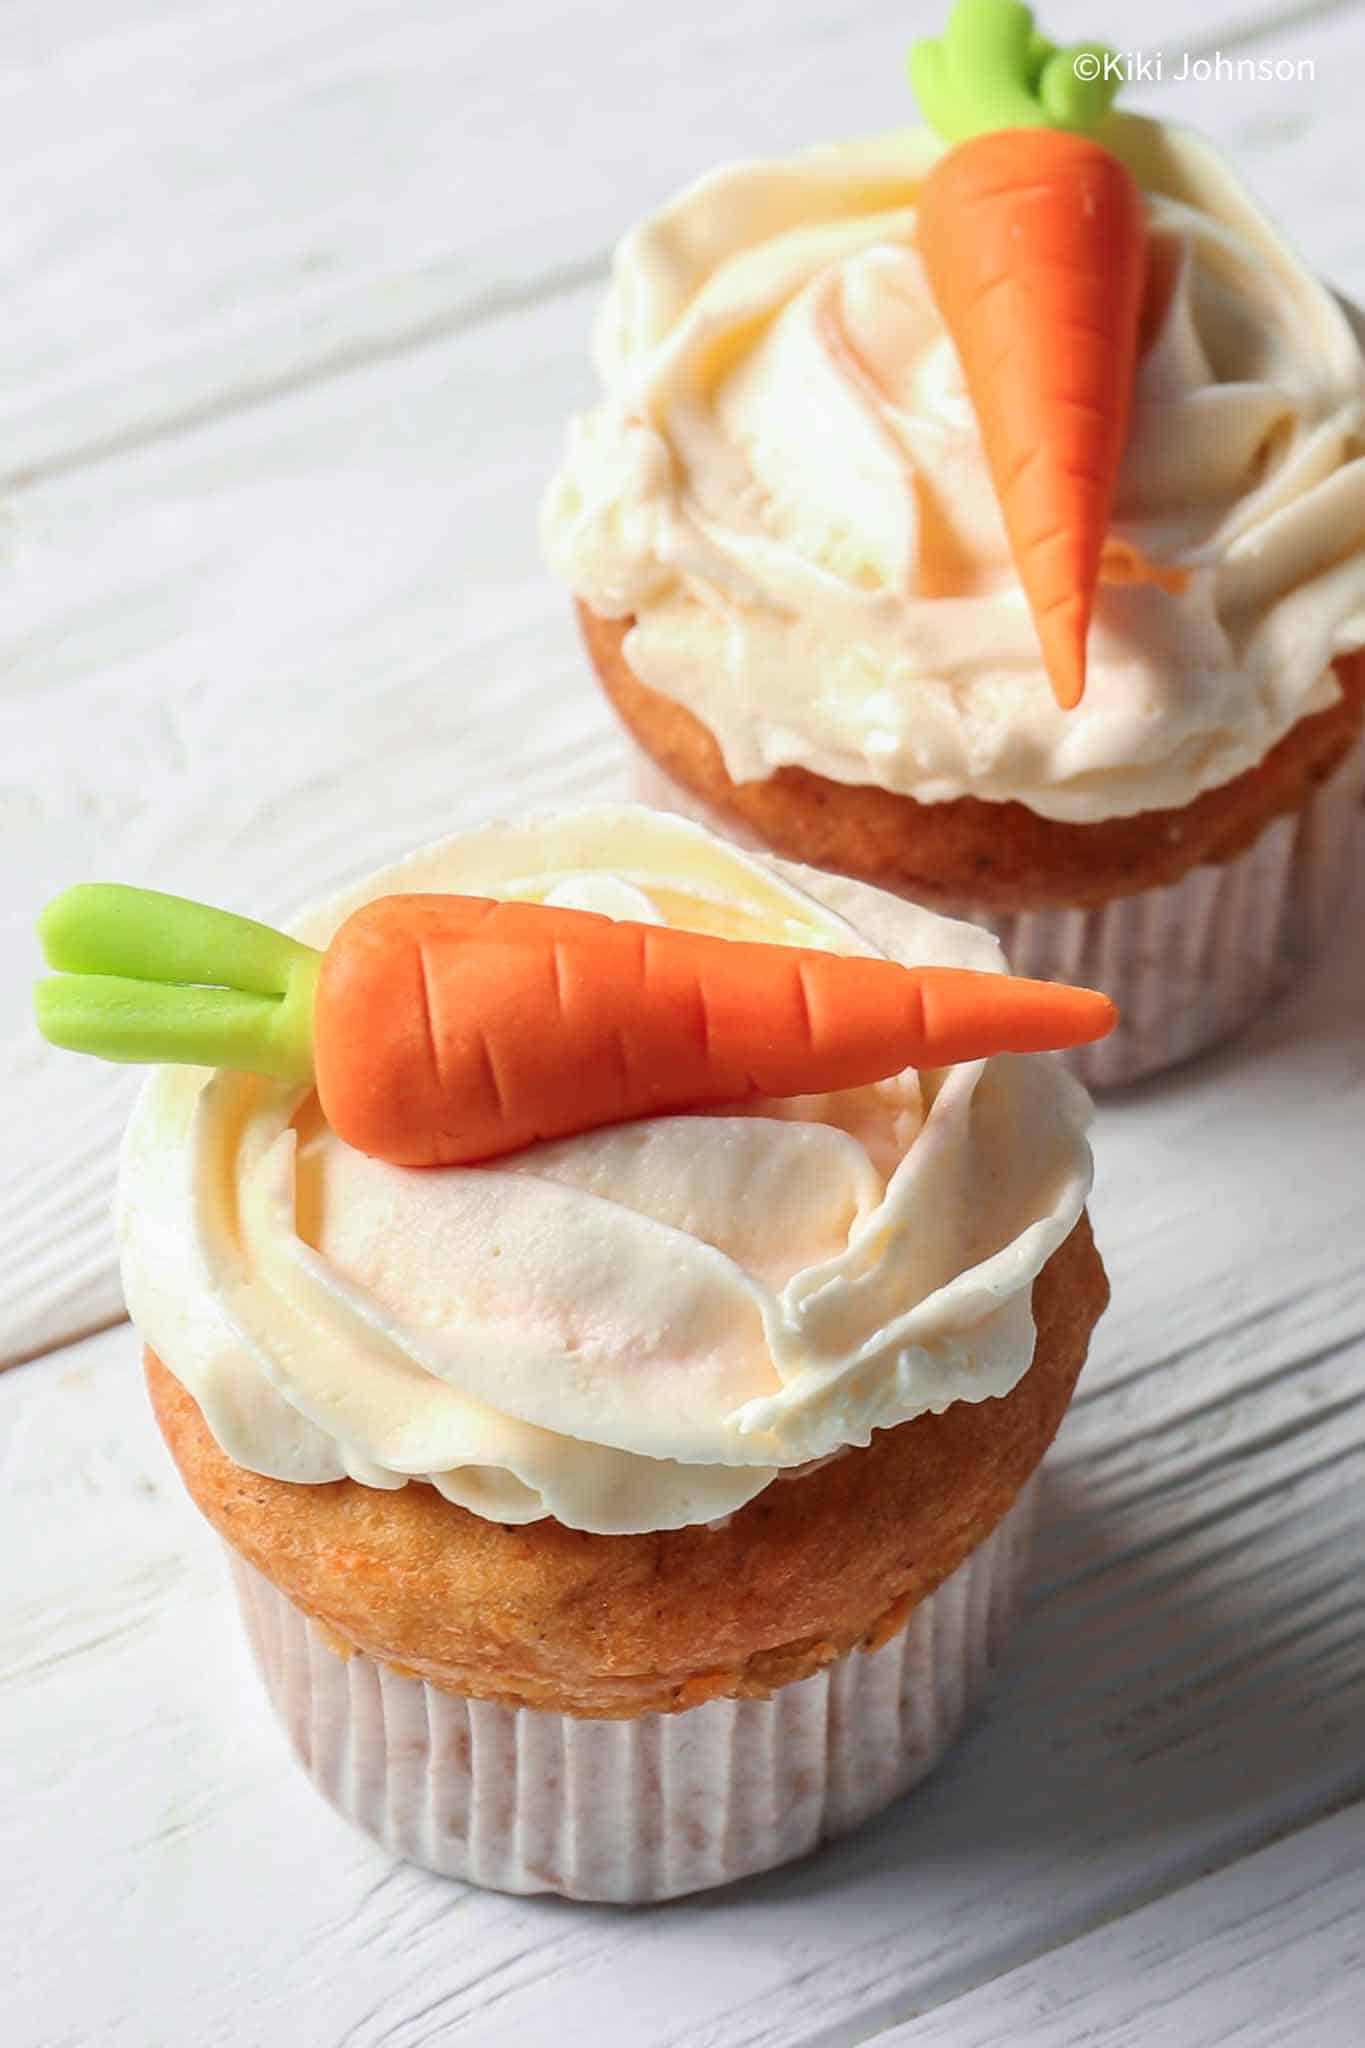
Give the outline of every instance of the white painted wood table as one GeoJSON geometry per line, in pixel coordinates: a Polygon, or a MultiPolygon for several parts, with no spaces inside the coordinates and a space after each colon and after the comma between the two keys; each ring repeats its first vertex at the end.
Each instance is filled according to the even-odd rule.
{"type": "MultiPolygon", "coordinates": [[[[712,2048],[893,2041],[907,2048],[1344,2044],[1365,2041],[1365,1505],[1364,872],[1342,946],[1241,1046],[1101,1111],[1095,1219],[1116,1294],[1048,1474],[1038,1589],[989,1716],[922,1793],[820,1859],[727,1894],[642,1914],[489,1896],[394,1865],[327,1812],[293,1768],[245,1662],[216,1548],[175,1483],[140,1396],[135,1340],[121,1315],[106,1209],[125,1078],[46,1055],[25,1029],[33,910],[55,886],[94,872],[165,884],[271,915],[419,840],[491,812],[615,793],[625,758],[538,559],[534,512],[569,410],[591,390],[585,345],[611,239],[640,210],[715,161],[908,119],[899,54],[938,6],[711,0],[692,10],[417,0],[10,1],[0,25],[6,311],[0,346],[0,1086],[0,1459],[0,2039],[16,2048],[416,2047],[445,2040],[712,2048]]],[[[1149,0],[1140,31],[1169,74],[1130,98],[1212,130],[1341,288],[1365,298],[1358,112],[1365,20],[1356,6],[1210,3],[1149,0]],[[1310,82],[1175,82],[1182,49],[1312,63],[1310,82]]],[[[1125,34],[1133,12],[1053,0],[1053,32],[1125,34]]]]}

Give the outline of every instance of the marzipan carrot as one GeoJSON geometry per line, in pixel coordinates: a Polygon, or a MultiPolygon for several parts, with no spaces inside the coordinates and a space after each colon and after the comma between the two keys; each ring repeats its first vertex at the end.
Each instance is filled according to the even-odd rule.
{"type": "Polygon", "coordinates": [[[1035,32],[1031,11],[1016,0],[958,0],[943,38],[916,46],[911,58],[912,81],[929,120],[956,143],[925,179],[918,205],[918,243],[931,286],[960,358],[1012,552],[1055,696],[1064,709],[1079,703],[1085,684],[1087,638],[1130,417],[1147,260],[1144,203],[1133,178],[1115,156],[1082,132],[1107,108],[1116,86],[1094,45],[1058,51],[1035,32]]]}
{"type": "Polygon", "coordinates": [[[647,1115],[864,1085],[913,1066],[938,1066],[1004,1052],[1056,1049],[1104,1036],[1116,1021],[1113,1003],[1092,991],[956,969],[908,969],[890,961],[706,936],[537,904],[440,895],[382,897],[349,917],[323,954],[265,926],[179,898],[111,885],[78,885],[47,906],[39,930],[53,974],[36,985],[39,1029],[55,1044],[111,1059],[221,1066],[316,1085],[323,1112],[340,1137],[364,1153],[404,1166],[455,1165],[497,1158],[532,1144],[647,1115]]]}

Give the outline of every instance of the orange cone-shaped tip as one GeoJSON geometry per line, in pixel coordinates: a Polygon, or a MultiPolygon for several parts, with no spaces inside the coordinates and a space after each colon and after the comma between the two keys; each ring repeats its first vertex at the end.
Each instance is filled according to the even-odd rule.
{"type": "Polygon", "coordinates": [[[1102,1037],[1115,1021],[1114,1004],[1093,991],[956,968],[910,968],[889,960],[709,936],[530,903],[411,896],[385,898],[356,912],[334,939],[322,966],[313,1019],[318,1094],[333,1129],[356,1148],[401,1164],[458,1164],[497,1157],[533,1143],[647,1115],[692,1110],[749,1098],[835,1091],[880,1081],[910,1066],[935,1067],[1006,1052],[1060,1049],[1102,1037]]]}
{"type": "Polygon", "coordinates": [[[1087,988],[1000,975],[967,979],[957,969],[918,969],[924,1009],[924,1034],[941,1065],[1007,1052],[1026,1053],[1064,1049],[1094,1042],[1108,1035],[1117,1022],[1117,1007],[1108,995],[1087,988]]]}

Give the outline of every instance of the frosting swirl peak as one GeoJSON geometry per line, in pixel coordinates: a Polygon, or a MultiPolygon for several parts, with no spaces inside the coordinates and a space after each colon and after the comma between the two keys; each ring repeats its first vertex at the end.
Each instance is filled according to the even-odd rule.
{"type": "Polygon", "coordinates": [[[694,710],[717,736],[734,780],[760,779],[785,763],[938,802],[965,796],[1021,801],[1043,816],[1080,823],[1183,804],[1254,765],[1297,720],[1336,701],[1332,659],[1365,641],[1365,370],[1348,320],[1207,147],[1185,133],[1134,117],[1112,117],[1103,137],[1145,190],[1152,271],[1131,431],[1120,477],[1110,573],[1097,592],[1084,701],[1065,713],[1052,700],[1027,604],[1013,565],[960,365],[929,288],[916,244],[916,193],[942,146],[925,134],[893,134],[723,171],[701,181],[622,241],[598,340],[605,401],[572,426],[567,460],[546,501],[543,531],[554,568],[599,615],[634,618],[624,651],[640,680],[694,710]],[[1169,573],[1164,584],[1131,579],[1134,551],[1169,573]]]}

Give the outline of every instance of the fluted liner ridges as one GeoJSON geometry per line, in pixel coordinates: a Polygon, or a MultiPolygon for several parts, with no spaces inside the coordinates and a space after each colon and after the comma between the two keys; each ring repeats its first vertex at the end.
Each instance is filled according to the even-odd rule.
{"type": "Polygon", "coordinates": [[[642,1903],[696,1891],[779,1865],[850,1829],[931,1772],[983,1696],[1014,1613],[1029,1559],[1036,1481],[1030,1481],[1000,1525],[878,1652],[855,1651],[765,1700],[714,1700],[678,1714],[601,1722],[452,1695],[354,1652],[347,1658],[261,1574],[229,1551],[244,1620],[266,1687],[301,1762],[329,1803],[394,1853],[443,1874],[508,1892],[556,1891],[578,1899],[642,1903]]]}

